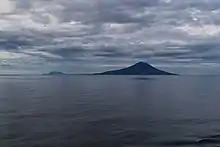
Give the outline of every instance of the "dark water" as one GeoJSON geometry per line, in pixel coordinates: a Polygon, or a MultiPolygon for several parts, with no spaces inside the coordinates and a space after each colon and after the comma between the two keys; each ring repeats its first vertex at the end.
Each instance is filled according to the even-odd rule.
{"type": "Polygon", "coordinates": [[[196,77],[150,77],[96,76],[65,76],[63,77],[0,77],[0,147],[149,147],[165,147],[180,146],[193,147],[197,146],[212,147],[220,147],[220,77],[210,77],[206,76],[196,77]]]}

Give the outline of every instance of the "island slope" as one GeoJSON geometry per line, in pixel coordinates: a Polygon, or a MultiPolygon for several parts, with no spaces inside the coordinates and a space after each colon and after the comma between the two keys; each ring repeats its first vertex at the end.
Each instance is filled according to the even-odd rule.
{"type": "Polygon", "coordinates": [[[94,75],[176,75],[178,74],[171,73],[164,71],[158,69],[154,67],[147,63],[142,62],[138,62],[140,63],[137,63],[129,67],[124,68],[122,69],[109,71],[101,73],[97,73],[94,75]]]}

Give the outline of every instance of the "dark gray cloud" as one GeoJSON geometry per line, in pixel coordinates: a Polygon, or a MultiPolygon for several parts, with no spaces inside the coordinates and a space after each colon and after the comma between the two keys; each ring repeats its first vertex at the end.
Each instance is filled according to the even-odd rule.
{"type": "MultiPolygon", "coordinates": [[[[3,71],[12,71],[41,72],[53,70],[53,69],[71,72],[93,72],[105,70],[109,68],[116,68],[125,66],[140,61],[147,61],[152,64],[161,68],[176,72],[183,71],[178,67],[183,67],[184,71],[189,72],[195,67],[200,74],[203,70],[205,74],[208,68],[214,68],[219,66],[220,53],[219,49],[220,25],[220,4],[219,0],[125,0],[33,0],[2,0],[0,8],[0,66],[3,71]]],[[[208,70],[217,73],[220,71],[208,70]]]]}

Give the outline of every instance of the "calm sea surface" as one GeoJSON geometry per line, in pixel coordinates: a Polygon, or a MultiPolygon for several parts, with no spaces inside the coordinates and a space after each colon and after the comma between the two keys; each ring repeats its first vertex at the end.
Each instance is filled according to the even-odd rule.
{"type": "Polygon", "coordinates": [[[170,147],[174,146],[193,147],[199,146],[206,147],[216,147],[220,146],[220,77],[216,76],[188,76],[146,77],[124,76],[84,76],[36,77],[32,76],[24,77],[17,77],[0,77],[0,147],[170,147]]]}

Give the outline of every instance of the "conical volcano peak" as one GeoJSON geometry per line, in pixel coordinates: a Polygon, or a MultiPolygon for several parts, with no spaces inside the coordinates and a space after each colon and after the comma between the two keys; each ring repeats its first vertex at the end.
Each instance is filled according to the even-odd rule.
{"type": "Polygon", "coordinates": [[[147,63],[140,61],[142,62],[135,63],[138,64],[147,64],[147,63]]]}
{"type": "Polygon", "coordinates": [[[133,65],[134,66],[150,66],[148,63],[144,62],[139,62],[133,65]]]}
{"type": "Polygon", "coordinates": [[[122,69],[109,71],[101,73],[98,73],[98,75],[177,75],[175,74],[166,72],[158,69],[154,67],[147,63],[143,62],[139,62],[133,65],[122,69]]]}

